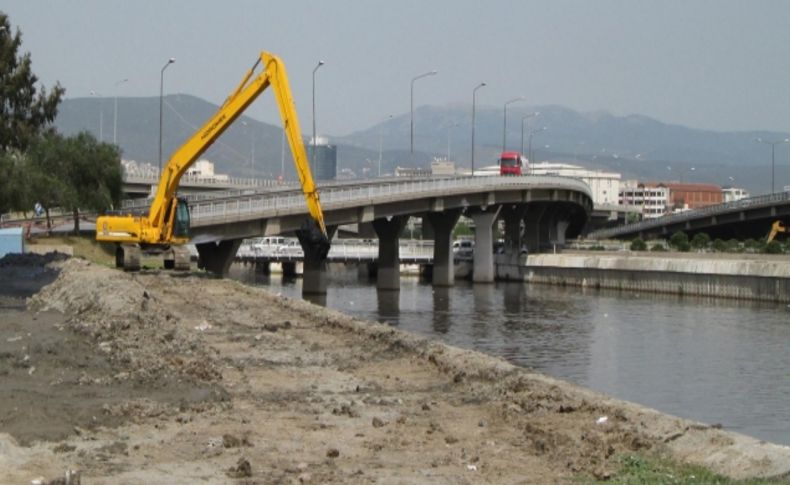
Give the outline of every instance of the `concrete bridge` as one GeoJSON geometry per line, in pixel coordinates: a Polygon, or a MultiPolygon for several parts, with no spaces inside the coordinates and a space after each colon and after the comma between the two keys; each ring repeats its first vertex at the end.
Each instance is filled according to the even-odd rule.
{"type": "MultiPolygon", "coordinates": [[[[489,282],[494,280],[493,225],[498,219],[505,222],[505,253],[497,256],[504,262],[516,262],[523,248],[534,253],[564,243],[566,238],[574,237],[582,231],[593,209],[590,188],[578,179],[553,176],[502,177],[490,176],[397,180],[319,187],[328,231],[331,237],[339,225],[358,224],[362,233],[366,231],[379,238],[377,285],[380,289],[399,289],[399,235],[409,217],[421,217],[423,221],[423,236],[434,240],[433,259],[433,284],[443,286],[452,285],[454,280],[451,232],[462,213],[471,218],[475,226],[475,253],[473,265],[474,281],[489,282]]],[[[207,195],[191,199],[192,237],[204,268],[218,274],[226,273],[244,238],[289,234],[301,228],[308,213],[300,190],[260,191],[207,195]]],[[[304,264],[304,293],[320,293],[326,292],[325,261],[314,260],[307,249],[304,264]]]]}
{"type": "Polygon", "coordinates": [[[757,239],[767,236],[773,222],[778,219],[790,222],[790,192],[779,192],[689,211],[604,230],[595,231],[588,234],[589,239],[629,239],[640,237],[644,239],[655,238],[667,238],[677,231],[682,231],[691,236],[699,232],[705,232],[712,238],[734,238],[741,239],[752,238],[757,239]]]}

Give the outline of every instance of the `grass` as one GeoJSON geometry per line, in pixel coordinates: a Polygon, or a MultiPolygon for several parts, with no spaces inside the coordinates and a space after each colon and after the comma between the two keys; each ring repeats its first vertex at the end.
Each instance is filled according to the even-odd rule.
{"type": "Polygon", "coordinates": [[[30,246],[42,245],[40,246],[68,246],[72,248],[73,252],[73,256],[83,258],[90,261],[107,266],[114,266],[115,262],[114,255],[115,250],[113,245],[106,245],[96,242],[92,236],[58,235],[54,236],[37,236],[25,243],[30,246]]]}
{"type": "MultiPolygon", "coordinates": [[[[92,235],[82,235],[78,236],[70,235],[56,235],[54,236],[36,236],[32,240],[26,241],[26,245],[33,246],[37,245],[46,246],[68,246],[72,248],[74,257],[82,258],[97,264],[111,267],[115,267],[115,244],[111,243],[100,243],[96,241],[92,235]]],[[[163,260],[161,256],[152,255],[152,256],[143,255],[141,258],[141,269],[161,269],[163,266],[163,260]]]]}
{"type": "Polygon", "coordinates": [[[788,483],[788,479],[757,479],[735,480],[716,474],[702,467],[677,463],[669,460],[635,455],[626,455],[620,458],[621,467],[619,471],[606,482],[614,484],[627,485],[659,484],[664,485],[689,484],[720,485],[773,485],[783,483],[788,483]]]}

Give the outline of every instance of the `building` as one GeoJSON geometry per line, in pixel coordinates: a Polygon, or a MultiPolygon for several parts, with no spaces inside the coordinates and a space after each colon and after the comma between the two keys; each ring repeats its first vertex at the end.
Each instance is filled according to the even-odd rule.
{"type": "Polygon", "coordinates": [[[674,211],[685,210],[692,210],[723,203],[723,196],[722,187],[714,184],[690,183],[682,183],[670,182],[665,184],[670,190],[670,203],[674,211]]]}
{"type": "Polygon", "coordinates": [[[648,219],[660,217],[666,214],[670,211],[670,189],[666,186],[662,184],[646,184],[631,180],[623,183],[623,188],[620,190],[618,203],[622,205],[637,206],[641,208],[642,215],[644,219],[648,219]]]}
{"type": "Polygon", "coordinates": [[[306,147],[308,155],[314,149],[311,159],[311,170],[315,180],[335,180],[337,172],[337,149],[336,145],[331,145],[326,137],[316,137],[314,148],[312,142],[306,147]]]}
{"type": "Polygon", "coordinates": [[[723,187],[722,190],[723,201],[724,203],[737,201],[745,198],[749,198],[751,196],[745,189],[733,187],[723,187]]]}
{"type": "Polygon", "coordinates": [[[188,168],[185,174],[186,176],[215,181],[227,181],[230,177],[226,174],[215,174],[215,164],[206,159],[200,159],[195,162],[188,168]]]}
{"type": "Polygon", "coordinates": [[[553,162],[548,161],[531,164],[529,168],[529,173],[535,175],[556,175],[577,178],[583,180],[591,189],[593,201],[594,205],[617,205],[619,202],[619,195],[621,179],[621,174],[612,172],[607,172],[599,170],[590,170],[580,166],[570,164],[553,162]]]}

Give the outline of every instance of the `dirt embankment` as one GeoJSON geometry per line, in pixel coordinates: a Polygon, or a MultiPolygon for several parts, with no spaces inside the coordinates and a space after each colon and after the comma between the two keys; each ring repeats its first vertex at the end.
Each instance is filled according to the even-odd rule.
{"type": "MultiPolygon", "coordinates": [[[[604,478],[617,468],[617,458],[626,452],[663,453],[736,477],[781,475],[790,472],[790,449],[667,416],[604,396],[513,366],[501,360],[432,342],[380,325],[227,281],[157,272],[131,275],[72,259],[58,264],[60,276],[28,301],[31,319],[60,312],[65,315],[49,327],[68,338],[65,352],[23,354],[42,362],[30,375],[27,361],[8,370],[16,387],[24,388],[25,376],[46,375],[37,382],[39,398],[25,401],[32,413],[49,401],[89,407],[91,412],[68,429],[46,434],[48,424],[64,422],[60,413],[72,408],[55,406],[29,420],[40,432],[32,434],[0,422],[0,447],[0,482],[23,483],[36,476],[55,477],[76,468],[92,483],[226,483],[234,479],[250,483],[362,483],[375,482],[426,483],[557,483],[582,475],[604,478]]],[[[18,356],[37,345],[38,332],[24,333],[24,324],[12,330],[25,338],[10,341],[3,331],[3,351],[18,356]]]]}

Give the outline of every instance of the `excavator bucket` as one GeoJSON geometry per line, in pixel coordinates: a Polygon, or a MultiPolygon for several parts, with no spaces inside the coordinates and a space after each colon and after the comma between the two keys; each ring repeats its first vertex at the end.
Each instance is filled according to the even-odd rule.
{"type": "Polygon", "coordinates": [[[310,218],[305,220],[300,229],[295,232],[300,242],[306,257],[310,256],[315,259],[322,261],[326,259],[330,248],[330,241],[320,228],[317,222],[314,219],[310,218]]]}

